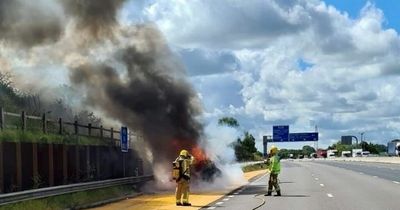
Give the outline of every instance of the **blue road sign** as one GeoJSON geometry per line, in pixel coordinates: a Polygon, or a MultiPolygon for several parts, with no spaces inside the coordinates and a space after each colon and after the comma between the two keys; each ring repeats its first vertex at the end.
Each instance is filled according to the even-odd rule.
{"type": "Polygon", "coordinates": [[[308,133],[290,133],[289,136],[289,141],[297,142],[306,141],[318,141],[318,132],[312,132],[308,133]]]}
{"type": "Polygon", "coordinates": [[[121,127],[120,135],[121,149],[122,152],[128,152],[129,148],[129,141],[128,128],[126,127],[121,127]]]}
{"type": "Polygon", "coordinates": [[[273,126],[273,136],[272,141],[275,142],[284,142],[289,140],[289,126],[287,125],[280,125],[278,126],[273,126]]]}

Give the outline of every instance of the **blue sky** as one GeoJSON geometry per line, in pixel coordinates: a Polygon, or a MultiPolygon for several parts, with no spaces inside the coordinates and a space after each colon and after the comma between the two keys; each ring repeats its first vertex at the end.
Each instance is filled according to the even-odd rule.
{"type": "Polygon", "coordinates": [[[400,31],[400,4],[398,0],[356,0],[347,1],[345,0],[324,0],[326,3],[334,6],[338,9],[347,12],[351,17],[355,18],[360,15],[360,10],[369,2],[373,4],[378,8],[382,10],[385,16],[386,20],[385,26],[396,29],[398,31],[400,31]]]}

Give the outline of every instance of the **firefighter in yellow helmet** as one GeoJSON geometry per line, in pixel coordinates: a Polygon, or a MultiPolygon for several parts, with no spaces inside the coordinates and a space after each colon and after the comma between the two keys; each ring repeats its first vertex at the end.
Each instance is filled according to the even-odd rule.
{"type": "Polygon", "coordinates": [[[178,172],[173,178],[175,179],[177,184],[176,191],[176,205],[179,206],[191,206],[191,203],[189,201],[189,196],[190,190],[189,192],[190,182],[190,167],[193,163],[194,159],[193,156],[191,156],[187,150],[181,150],[180,154],[174,162],[174,168],[176,168],[178,172]]]}
{"type": "Polygon", "coordinates": [[[275,145],[270,148],[269,159],[267,162],[269,171],[270,171],[270,176],[268,184],[268,190],[267,194],[264,195],[267,196],[271,196],[273,188],[274,187],[277,193],[277,196],[281,196],[281,192],[280,187],[278,181],[278,176],[280,172],[280,159],[277,154],[278,153],[278,149],[275,145]]]}

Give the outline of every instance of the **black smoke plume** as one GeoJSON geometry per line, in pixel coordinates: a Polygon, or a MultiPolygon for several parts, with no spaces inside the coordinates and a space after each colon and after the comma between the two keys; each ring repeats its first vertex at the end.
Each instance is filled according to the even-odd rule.
{"type": "Polygon", "coordinates": [[[16,0],[0,0],[0,39],[10,44],[15,44],[19,46],[30,47],[41,44],[51,43],[57,41],[63,33],[63,21],[61,17],[56,14],[57,6],[53,4],[47,5],[44,1],[16,0]]]}
{"type": "Polygon", "coordinates": [[[111,117],[118,119],[125,124],[134,129],[140,129],[152,150],[155,161],[171,161],[177,154],[179,150],[185,148],[190,149],[197,145],[201,135],[202,127],[195,117],[201,113],[197,105],[197,96],[188,83],[184,80],[184,72],[181,66],[175,62],[171,52],[159,33],[155,28],[147,26],[140,26],[136,28],[138,35],[135,37],[140,39],[140,43],[117,50],[113,57],[118,64],[119,70],[104,63],[88,63],[78,66],[72,71],[71,78],[72,82],[83,87],[87,90],[87,102],[92,106],[97,107],[106,112],[111,117]]]}

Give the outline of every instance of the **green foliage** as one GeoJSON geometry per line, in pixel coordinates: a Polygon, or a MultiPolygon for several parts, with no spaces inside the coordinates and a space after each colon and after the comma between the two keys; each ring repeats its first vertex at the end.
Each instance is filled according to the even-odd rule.
{"type": "Polygon", "coordinates": [[[27,131],[23,132],[20,130],[5,130],[0,132],[0,141],[15,142],[21,142],[44,143],[62,144],[79,145],[106,145],[106,140],[102,141],[101,139],[94,137],[87,137],[72,135],[66,135],[46,134],[36,131],[27,131]]]}
{"type": "Polygon", "coordinates": [[[376,144],[371,143],[373,142],[368,143],[364,141],[363,140],[360,144],[360,146],[363,150],[368,151],[372,154],[379,154],[383,153],[387,151],[387,147],[386,145],[376,144]]]}
{"type": "Polygon", "coordinates": [[[257,163],[259,164],[255,164],[244,166],[242,167],[242,171],[244,172],[248,172],[260,170],[266,170],[268,168],[267,164],[263,163],[257,163]]]}
{"type": "Polygon", "coordinates": [[[0,207],[0,210],[11,210],[34,209],[41,209],[45,210],[56,209],[72,209],[84,205],[113,198],[131,194],[135,192],[130,186],[119,186],[117,187],[112,187],[101,189],[80,192],[51,197],[43,199],[34,200],[21,202],[19,203],[6,205],[0,207]]]}
{"type": "Polygon", "coordinates": [[[237,161],[248,161],[255,160],[258,154],[258,157],[260,154],[255,146],[255,139],[252,134],[248,133],[250,132],[245,132],[244,135],[243,140],[239,138],[237,140],[234,144],[234,148],[237,161]]]}
{"type": "Polygon", "coordinates": [[[221,125],[225,125],[231,127],[239,127],[239,123],[238,122],[235,118],[231,117],[222,117],[224,118],[220,118],[218,121],[218,124],[221,125]]]}
{"type": "Polygon", "coordinates": [[[316,152],[316,151],[313,147],[306,145],[304,146],[303,146],[302,150],[302,154],[305,155],[310,156],[311,154],[316,152]]]}

